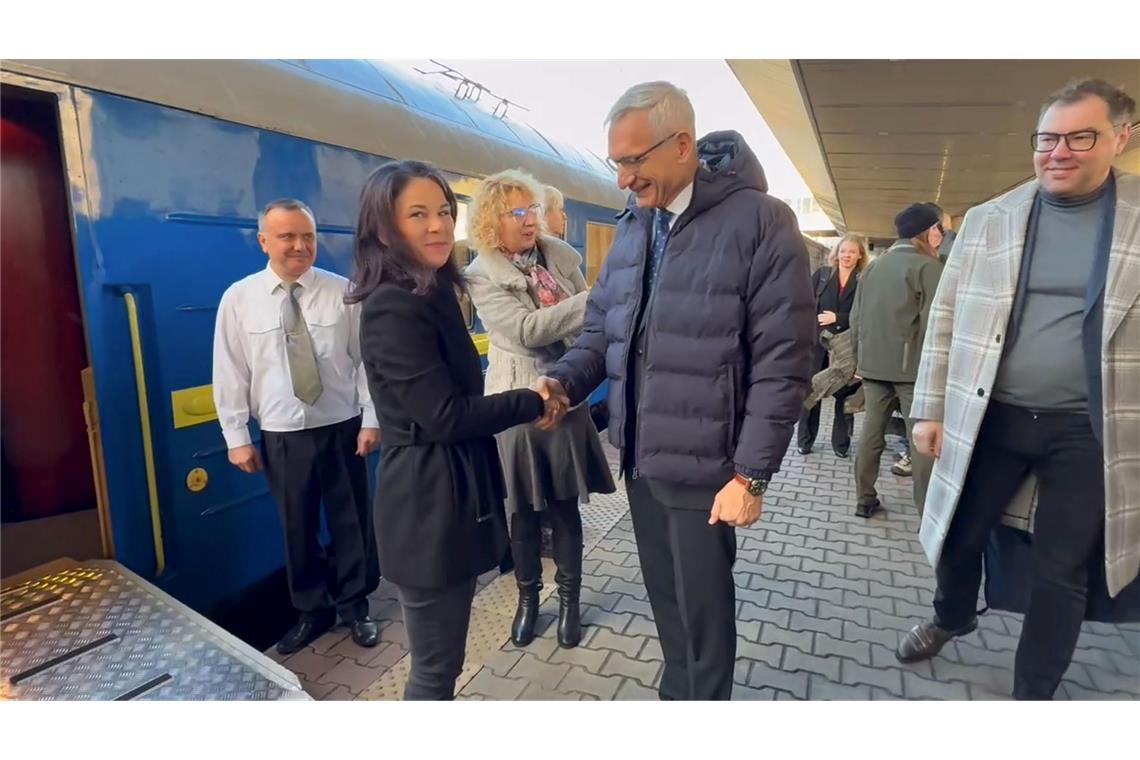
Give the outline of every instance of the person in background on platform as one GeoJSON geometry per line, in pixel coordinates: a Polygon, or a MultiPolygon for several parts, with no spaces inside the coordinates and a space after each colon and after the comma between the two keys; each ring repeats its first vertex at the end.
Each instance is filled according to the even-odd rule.
{"type": "Polygon", "coordinates": [[[942,240],[939,246],[939,258],[942,263],[945,264],[957,235],[953,229],[952,217],[939,206],[932,202],[927,203],[938,215],[940,219],[939,229],[942,234],[942,240]]]}
{"type": "MultiPolygon", "coordinates": [[[[819,268],[812,276],[812,284],[816,299],[817,318],[820,331],[838,334],[849,329],[849,316],[854,300],[859,277],[866,267],[868,256],[861,236],[848,234],[841,238],[829,257],[829,264],[819,268]]],[[[853,415],[845,414],[843,404],[858,388],[858,383],[853,383],[836,392],[833,397],[835,406],[831,442],[834,453],[843,459],[848,456],[853,415]]],[[[820,412],[820,403],[801,413],[797,429],[799,454],[810,454],[818,431],[820,412]]],[[[828,353],[821,343],[817,343],[813,374],[826,368],[829,362],[828,353]]]]}
{"type": "MultiPolygon", "coordinates": [[[[569,245],[542,232],[541,186],[530,176],[519,171],[505,171],[483,180],[469,204],[469,232],[479,254],[465,272],[468,290],[489,335],[486,393],[529,387],[562,356],[582,329],[588,291],[581,269],[581,256],[569,245]]],[[[582,577],[583,537],[579,501],[588,501],[588,493],[614,493],[615,485],[587,404],[572,408],[555,430],[541,430],[528,423],[516,426],[496,435],[507,486],[507,510],[519,600],[511,631],[512,643],[523,647],[533,641],[542,586],[539,523],[541,513],[550,517],[555,576],[560,601],[557,636],[560,647],[576,647],[581,637],[579,602],[582,577]]]]}
{"type": "Polygon", "coordinates": [[[736,548],[735,529],[758,521],[769,480],[779,469],[808,388],[818,327],[806,248],[790,207],[769,195],[762,167],[739,133],[714,132],[697,141],[693,108],[685,92],[665,81],[632,86],[607,115],[609,160],[620,188],[630,191],[629,202],[618,223],[613,245],[588,299],[584,330],[576,343],[535,387],[565,405],[578,405],[609,376],[610,441],[620,449],[641,568],[662,647],[664,667],[659,693],[662,699],[731,699],[736,646],[736,604],[732,570],[736,548]]]}
{"type": "MultiPolygon", "coordinates": [[[[547,233],[561,240],[566,240],[568,219],[565,209],[565,203],[563,195],[554,185],[545,185],[543,209],[545,228],[547,233]]],[[[541,556],[553,556],[553,548],[552,527],[546,512],[542,512],[540,521],[541,529],[541,556]]]]}
{"type": "Polygon", "coordinates": [[[887,421],[887,435],[894,435],[898,440],[898,451],[895,456],[895,464],[890,465],[890,472],[901,477],[910,477],[914,471],[911,461],[911,442],[909,436],[906,432],[906,420],[901,417],[895,416],[903,413],[898,409],[898,399],[895,399],[888,410],[890,417],[887,421]]]}
{"type": "Polygon", "coordinates": [[[543,212],[546,230],[550,235],[562,240],[566,240],[568,218],[565,209],[565,204],[563,195],[558,189],[551,185],[545,185],[544,192],[543,212]]]}
{"type": "Polygon", "coordinates": [[[370,648],[378,643],[378,625],[370,619],[367,596],[377,588],[380,580],[365,457],[379,445],[380,433],[363,374],[358,338],[359,308],[343,303],[347,279],[313,266],[318,251],[315,214],[301,200],[283,199],[268,203],[258,216],[258,241],[269,260],[266,268],[229,286],[218,306],[213,355],[213,396],[231,463],[248,474],[264,470],[284,529],[286,568],[291,600],[301,617],[276,645],[282,655],[297,651],[335,625],[338,612],[356,644],[370,648]],[[322,501],[332,544],[327,555],[319,540],[322,501]],[[261,429],[260,447],[253,445],[248,422],[256,419],[261,429]]]}
{"type": "MultiPolygon", "coordinates": [[[[892,403],[897,400],[903,417],[909,421],[911,399],[928,316],[942,269],[936,253],[941,237],[938,214],[926,204],[915,203],[902,210],[894,219],[899,238],[861,277],[851,316],[858,378],[862,379],[866,406],[864,421],[855,460],[855,476],[857,496],[856,515],[868,518],[881,508],[876,486],[892,403]]],[[[914,450],[911,440],[911,452],[914,504],[921,515],[932,459],[914,450]]]]}
{"type": "Polygon", "coordinates": [[[1082,80],[1047,97],[1030,140],[1036,179],[968,211],[932,310],[912,408],[915,449],[937,459],[919,536],[938,578],[932,621],[913,627],[896,653],[903,663],[934,657],[950,639],[974,631],[984,549],[994,528],[1029,476],[1037,477],[1037,498],[1032,531],[1032,584],[1016,656],[1013,695],[1017,699],[1051,699],[1071,661],[1086,610],[1091,564],[1103,562],[1108,593],[1114,597],[1135,580],[1140,562],[1140,424],[1140,178],[1112,168],[1129,141],[1136,102],[1124,92],[1101,80],[1082,80]]]}

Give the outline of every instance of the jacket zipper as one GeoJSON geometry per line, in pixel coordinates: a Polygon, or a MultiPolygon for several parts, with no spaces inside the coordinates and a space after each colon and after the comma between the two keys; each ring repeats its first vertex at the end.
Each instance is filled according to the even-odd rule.
{"type": "MultiPolygon", "coordinates": [[[[658,283],[662,282],[668,256],[668,244],[663,252],[660,265],[655,275],[656,279],[652,286],[652,291],[650,295],[650,300],[646,305],[642,317],[646,336],[645,343],[645,351],[642,364],[642,370],[640,379],[643,389],[645,385],[645,376],[650,354],[650,326],[648,320],[651,316],[659,290],[658,283]]],[[[641,461],[640,454],[641,432],[643,419],[641,414],[637,414],[636,420],[634,444],[637,462],[641,461]]],[[[636,466],[632,472],[635,480],[640,474],[636,466]]],[[[644,263],[643,261],[641,281],[644,288],[644,263]]],[[[677,226],[679,220],[674,225],[674,230],[677,226]]],[[[670,239],[672,234],[670,229],[670,239]]],[[[640,302],[640,292],[638,301],[640,302]]]]}
{"type": "MultiPolygon", "coordinates": [[[[628,361],[637,324],[637,315],[635,311],[634,317],[627,328],[625,347],[623,352],[621,366],[625,375],[622,392],[627,395],[622,400],[624,417],[628,418],[629,411],[626,407],[628,403],[628,361]]],[[[644,256],[638,266],[636,282],[636,304],[640,304],[643,288],[645,260],[644,256]]],[[[620,424],[620,434],[619,438],[624,448],[627,436],[626,419],[621,419],[620,424]]],[[[624,477],[625,470],[624,463],[625,458],[623,454],[623,466],[619,468],[619,480],[624,477]]],[[[632,479],[636,479],[637,475],[636,466],[631,474],[632,479]]],[[[635,447],[636,445],[636,429],[635,431],[635,447]]]]}

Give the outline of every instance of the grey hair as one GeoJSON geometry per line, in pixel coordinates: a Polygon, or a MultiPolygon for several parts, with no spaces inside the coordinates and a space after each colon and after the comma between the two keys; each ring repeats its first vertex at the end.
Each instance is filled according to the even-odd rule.
{"type": "Polygon", "coordinates": [[[564,208],[564,196],[557,188],[551,185],[544,185],[544,203],[547,209],[556,207],[564,208]]]}
{"type": "Polygon", "coordinates": [[[258,228],[259,232],[264,232],[264,220],[270,212],[276,209],[295,211],[299,210],[304,212],[316,223],[314,212],[302,201],[292,198],[281,198],[268,202],[258,215],[258,228]]]}
{"type": "Polygon", "coordinates": [[[654,81],[635,85],[627,90],[611,108],[604,122],[607,127],[622,118],[631,111],[648,110],[650,123],[655,135],[663,136],[675,131],[684,131],[695,132],[695,114],[691,103],[685,91],[669,82],[661,81],[654,81]]]}

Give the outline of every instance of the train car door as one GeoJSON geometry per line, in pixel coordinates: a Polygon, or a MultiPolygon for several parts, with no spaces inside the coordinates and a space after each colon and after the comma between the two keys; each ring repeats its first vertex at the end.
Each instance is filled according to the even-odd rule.
{"type": "Polygon", "coordinates": [[[111,555],[109,524],[101,505],[102,465],[93,390],[75,264],[55,97],[5,85],[0,91],[0,346],[0,459],[2,463],[2,500],[0,504],[0,574],[6,577],[63,556],[83,560],[111,555]]]}

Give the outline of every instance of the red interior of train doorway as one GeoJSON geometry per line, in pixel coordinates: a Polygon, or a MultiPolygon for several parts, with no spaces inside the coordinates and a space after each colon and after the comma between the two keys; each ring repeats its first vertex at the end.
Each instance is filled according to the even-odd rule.
{"type": "Polygon", "coordinates": [[[93,445],[88,433],[88,412],[95,412],[87,355],[72,241],[55,97],[6,86],[0,89],[0,460],[0,575],[6,577],[63,556],[81,560],[104,555],[106,525],[100,524],[94,462],[100,472],[97,438],[93,445]],[[91,401],[85,410],[85,384],[91,401]]]}

